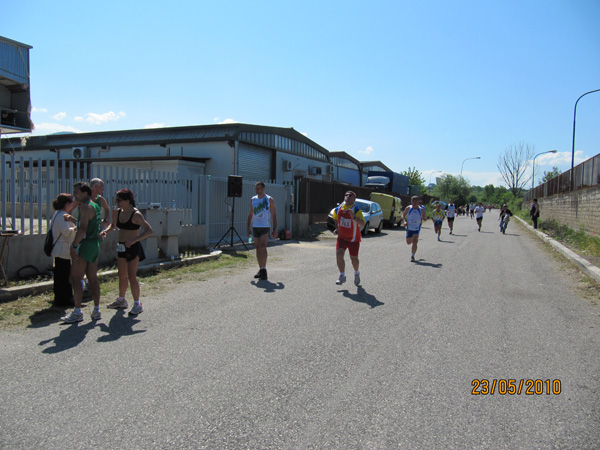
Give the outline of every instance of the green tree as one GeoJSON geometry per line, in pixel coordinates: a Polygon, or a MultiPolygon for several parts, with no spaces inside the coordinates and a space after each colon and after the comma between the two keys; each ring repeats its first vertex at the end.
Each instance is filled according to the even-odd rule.
{"type": "Polygon", "coordinates": [[[483,194],[481,200],[482,202],[489,203],[494,203],[496,199],[495,197],[496,193],[496,188],[491,183],[490,185],[486,185],[483,189],[483,194]]]}
{"type": "Polygon", "coordinates": [[[449,174],[445,174],[440,178],[439,182],[434,190],[435,195],[439,197],[442,200],[448,202],[451,198],[458,206],[465,204],[471,192],[471,185],[462,177],[456,177],[449,174]]]}
{"type": "Polygon", "coordinates": [[[421,187],[421,191],[422,193],[425,187],[425,180],[422,176],[420,172],[414,166],[413,168],[409,167],[409,169],[399,173],[403,175],[408,176],[410,185],[416,185],[421,187]]]}
{"type": "Polygon", "coordinates": [[[557,176],[561,174],[560,170],[555,166],[553,166],[551,171],[544,171],[544,175],[541,180],[541,183],[544,183],[557,176]]]}

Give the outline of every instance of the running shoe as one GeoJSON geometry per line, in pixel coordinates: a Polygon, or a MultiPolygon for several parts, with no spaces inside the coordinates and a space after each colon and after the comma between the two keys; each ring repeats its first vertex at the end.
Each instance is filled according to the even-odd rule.
{"type": "Polygon", "coordinates": [[[263,269],[259,269],[259,270],[254,276],[255,279],[259,279],[261,276],[261,270],[263,269]]]}
{"type": "Polygon", "coordinates": [[[93,310],[93,312],[91,314],[91,319],[94,320],[100,320],[101,318],[101,314],[100,310],[93,310]]]}
{"type": "Polygon", "coordinates": [[[262,280],[268,280],[267,273],[266,267],[265,269],[261,269],[260,272],[259,279],[262,280]]]}
{"type": "Polygon", "coordinates": [[[413,255],[411,255],[411,262],[414,262],[415,260],[415,256],[413,255]]]}
{"type": "Polygon", "coordinates": [[[143,309],[141,301],[138,305],[134,305],[129,312],[130,315],[137,315],[143,312],[143,309]]]}
{"type": "Polygon", "coordinates": [[[81,313],[77,313],[73,310],[70,315],[62,317],[59,319],[65,323],[72,323],[79,322],[83,321],[83,314],[81,313]]]}
{"type": "Polygon", "coordinates": [[[359,286],[360,284],[360,274],[355,274],[354,278],[354,282],[355,286],[359,286]]]}
{"type": "Polygon", "coordinates": [[[340,285],[346,282],[346,276],[341,274],[340,275],[337,281],[336,279],[336,284],[339,285],[340,285]]]}
{"type": "Polygon", "coordinates": [[[107,307],[113,309],[127,309],[128,307],[128,303],[126,299],[121,300],[120,301],[118,297],[114,302],[108,305],[107,307]]]}
{"type": "Polygon", "coordinates": [[[439,241],[441,241],[440,236],[438,236],[437,239],[439,241]]]}

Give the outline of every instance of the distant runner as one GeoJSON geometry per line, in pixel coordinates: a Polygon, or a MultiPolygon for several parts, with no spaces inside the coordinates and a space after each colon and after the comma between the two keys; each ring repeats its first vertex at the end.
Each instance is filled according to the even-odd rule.
{"type": "Polygon", "coordinates": [[[411,261],[415,262],[415,256],[417,249],[418,241],[422,223],[426,220],[425,210],[419,206],[419,197],[414,195],[411,199],[411,205],[404,210],[403,217],[406,228],[406,241],[407,245],[412,245],[411,252],[411,261]]]}
{"type": "Polygon", "coordinates": [[[446,208],[447,212],[447,219],[450,230],[449,234],[452,234],[453,230],[453,223],[455,218],[456,212],[456,206],[453,201],[453,199],[450,199],[450,201],[446,208]]]}
{"type": "Polygon", "coordinates": [[[485,212],[485,208],[481,202],[474,209],[475,214],[477,223],[478,225],[478,230],[480,233],[482,223],[483,215],[485,212]]]}
{"type": "Polygon", "coordinates": [[[354,285],[360,286],[360,276],[358,255],[361,241],[361,230],[365,223],[364,217],[361,210],[355,204],[356,194],[351,191],[345,192],[344,202],[334,210],[333,216],[337,226],[333,233],[338,236],[336,244],[336,259],[338,268],[340,272],[339,277],[335,284],[342,285],[346,280],[344,255],[347,248],[350,255],[351,262],[355,271],[354,276],[354,285]]]}
{"type": "Polygon", "coordinates": [[[432,214],[432,219],[434,222],[434,230],[437,235],[437,240],[440,241],[441,232],[443,221],[445,217],[445,212],[441,208],[441,203],[437,202],[434,210],[432,214]]]}

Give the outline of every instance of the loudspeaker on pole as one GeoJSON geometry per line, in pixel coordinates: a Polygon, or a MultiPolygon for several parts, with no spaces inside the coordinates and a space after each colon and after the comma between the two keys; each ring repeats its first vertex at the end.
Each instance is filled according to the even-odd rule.
{"type": "Polygon", "coordinates": [[[228,178],[228,186],[227,197],[242,197],[242,177],[240,176],[230,175],[228,178]]]}

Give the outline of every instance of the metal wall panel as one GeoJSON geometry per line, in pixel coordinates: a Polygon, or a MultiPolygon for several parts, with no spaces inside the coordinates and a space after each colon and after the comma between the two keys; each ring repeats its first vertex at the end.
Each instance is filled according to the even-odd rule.
{"type": "Polygon", "coordinates": [[[238,146],[238,175],[242,176],[243,180],[256,181],[266,181],[274,179],[273,172],[273,151],[247,144],[241,143],[238,146]]]}
{"type": "Polygon", "coordinates": [[[23,84],[29,84],[29,46],[12,41],[8,42],[4,40],[0,40],[0,76],[4,77],[12,81],[23,84]]]}
{"type": "Polygon", "coordinates": [[[9,90],[4,86],[0,84],[0,108],[12,109],[11,106],[11,94],[9,90]]]}

